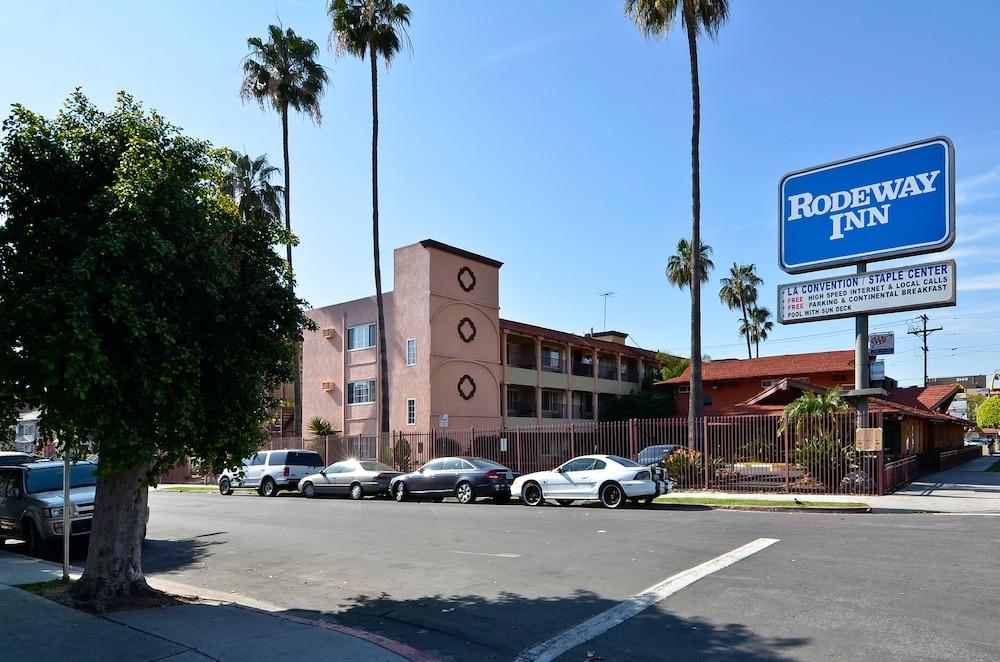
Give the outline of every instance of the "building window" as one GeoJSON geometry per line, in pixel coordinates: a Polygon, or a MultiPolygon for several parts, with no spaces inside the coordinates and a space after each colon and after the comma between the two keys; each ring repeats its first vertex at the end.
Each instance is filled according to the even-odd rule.
{"type": "Polygon", "coordinates": [[[416,425],[416,402],[415,398],[409,398],[406,402],[407,412],[406,417],[406,421],[407,425],[416,425]]]}
{"type": "Polygon", "coordinates": [[[376,325],[371,323],[348,328],[348,350],[350,351],[371,348],[375,346],[375,335],[376,325]]]}
{"type": "Polygon", "coordinates": [[[688,384],[684,385],[680,385],[677,391],[681,394],[689,394],[690,392],[690,386],[691,385],[688,384]]]}
{"type": "Polygon", "coordinates": [[[414,366],[416,363],[416,340],[412,338],[406,341],[406,362],[407,366],[414,366]]]}
{"type": "Polygon", "coordinates": [[[356,381],[348,383],[348,405],[363,404],[370,404],[375,402],[375,379],[356,381]]]}

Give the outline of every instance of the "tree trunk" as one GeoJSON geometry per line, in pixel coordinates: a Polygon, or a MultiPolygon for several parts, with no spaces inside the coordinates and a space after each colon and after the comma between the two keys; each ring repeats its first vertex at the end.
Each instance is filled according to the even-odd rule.
{"type": "MultiPolygon", "coordinates": [[[[297,343],[294,361],[293,390],[293,417],[292,422],[293,436],[302,438],[303,432],[302,409],[301,349],[301,345],[297,343]]],[[[290,209],[290,175],[287,104],[281,112],[284,166],[284,211],[286,232],[291,232],[290,209]]],[[[294,276],[292,256],[292,243],[286,243],[286,249],[290,283],[290,287],[294,290],[294,276]]]]}
{"type": "Polygon", "coordinates": [[[701,265],[700,214],[700,174],[699,151],[700,121],[700,93],[698,75],[696,23],[693,0],[684,0],[683,8],[688,40],[691,75],[693,116],[691,149],[692,163],[692,208],[691,315],[691,367],[689,411],[689,438],[694,448],[700,447],[701,431],[700,419],[703,415],[702,357],[701,344],[701,282],[699,277],[701,265]]]}
{"type": "MultiPolygon", "coordinates": [[[[748,354],[748,360],[753,358],[751,347],[751,340],[749,332],[750,329],[746,306],[741,297],[740,302],[742,315],[744,324],[744,328],[748,331],[746,338],[748,354]]],[[[740,285],[742,288],[742,283],[740,285]]]]}
{"type": "Polygon", "coordinates": [[[384,434],[389,433],[389,386],[386,343],[385,322],[381,279],[379,237],[378,192],[378,102],[377,75],[377,62],[374,46],[370,46],[370,54],[373,122],[372,127],[372,166],[373,236],[374,268],[378,322],[377,326],[379,349],[380,381],[379,385],[380,399],[380,431],[384,434]]]}
{"type": "Polygon", "coordinates": [[[146,584],[141,564],[142,541],[145,537],[148,495],[147,487],[143,484],[146,468],[138,468],[120,472],[101,472],[97,478],[95,508],[85,571],[79,581],[75,583],[70,592],[72,598],[102,611],[117,602],[126,601],[132,597],[156,592],[146,584]]]}

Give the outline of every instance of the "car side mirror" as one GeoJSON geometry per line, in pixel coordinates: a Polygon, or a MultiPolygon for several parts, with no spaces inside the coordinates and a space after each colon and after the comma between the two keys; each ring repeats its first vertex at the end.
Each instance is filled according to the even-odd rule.
{"type": "Polygon", "coordinates": [[[319,473],[324,476],[326,476],[326,472],[325,469],[321,469],[319,473]]]}
{"type": "Polygon", "coordinates": [[[558,467],[553,471],[560,473],[564,473],[564,471],[563,467],[558,467]]]}

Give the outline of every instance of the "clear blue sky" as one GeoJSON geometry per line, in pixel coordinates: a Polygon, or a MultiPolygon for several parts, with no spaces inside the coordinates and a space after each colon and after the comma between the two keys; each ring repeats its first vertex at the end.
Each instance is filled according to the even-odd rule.
{"type": "MultiPolygon", "coordinates": [[[[686,354],[688,345],[689,295],[666,286],[664,260],[690,225],[690,83],[686,43],[678,31],[662,42],[647,42],[623,15],[621,1],[471,2],[464,0],[411,0],[413,50],[380,75],[382,256],[391,265],[392,248],[430,237],[500,259],[502,316],[580,333],[603,325],[601,291],[616,291],[608,306],[608,326],[626,331],[642,346],[686,354]]],[[[814,3],[734,1],[731,19],[716,42],[701,45],[703,228],[718,268],[704,296],[704,350],[714,358],[743,356],[735,314],[717,303],[718,275],[734,261],[755,263],[765,280],[760,299],[773,310],[776,284],[796,280],[778,269],[776,186],[787,171],[936,135],[949,135],[957,145],[958,225],[959,306],[928,312],[945,330],[931,336],[930,375],[981,373],[1000,368],[1000,250],[1000,99],[999,3],[920,1],[814,3]]],[[[239,101],[240,67],[248,36],[261,35],[276,18],[320,44],[332,84],[323,101],[322,127],[296,116],[291,123],[293,226],[302,241],[295,255],[300,294],[315,306],[371,295],[369,65],[327,51],[329,25],[322,0],[129,2],[4,0],[0,4],[0,60],[5,61],[0,107],[17,101],[50,116],[77,85],[102,107],[110,106],[118,89],[127,90],[193,135],[281,162],[280,126],[276,116],[239,101]]],[[[853,347],[853,319],[776,328],[762,355],[853,347]]],[[[905,384],[918,383],[922,370],[917,338],[905,335],[907,314],[872,317],[872,327],[897,331],[897,354],[887,360],[887,372],[905,384]]]]}

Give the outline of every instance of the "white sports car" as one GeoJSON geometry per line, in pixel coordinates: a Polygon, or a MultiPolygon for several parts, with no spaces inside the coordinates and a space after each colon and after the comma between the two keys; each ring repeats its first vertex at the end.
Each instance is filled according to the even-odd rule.
{"type": "Polygon", "coordinates": [[[626,458],[614,455],[589,455],[573,458],[553,470],[532,473],[518,477],[512,484],[512,497],[519,498],[527,506],[539,506],[547,500],[553,500],[562,505],[569,505],[578,500],[599,501],[607,508],[619,508],[628,500],[650,504],[657,496],[671,492],[673,485],[671,480],[653,480],[650,469],[626,458]]]}

